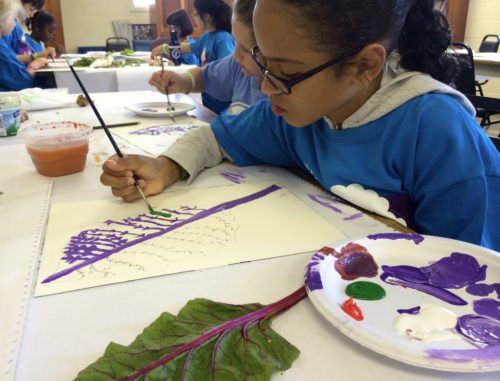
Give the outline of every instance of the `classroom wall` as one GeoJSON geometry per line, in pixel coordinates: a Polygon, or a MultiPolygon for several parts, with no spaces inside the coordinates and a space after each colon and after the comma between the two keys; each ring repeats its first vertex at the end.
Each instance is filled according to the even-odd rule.
{"type": "MultiPolygon", "coordinates": [[[[465,37],[465,42],[468,43],[476,52],[478,49],[482,38],[487,34],[500,34],[500,0],[473,0],[469,1],[469,5],[465,37]]],[[[483,88],[485,95],[500,98],[500,79],[490,80],[483,88]]]]}
{"type": "Polygon", "coordinates": [[[152,23],[156,23],[156,17],[154,13],[154,8],[149,10],[145,9],[142,10],[134,9],[132,0],[60,0],[65,40],[66,51],[76,53],[78,46],[104,46],[107,38],[115,36],[112,24],[112,20],[130,20],[131,24],[152,23]]]}

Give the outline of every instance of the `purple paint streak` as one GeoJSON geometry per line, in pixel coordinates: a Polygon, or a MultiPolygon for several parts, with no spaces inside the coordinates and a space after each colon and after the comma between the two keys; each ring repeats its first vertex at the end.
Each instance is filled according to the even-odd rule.
{"type": "Polygon", "coordinates": [[[413,242],[418,245],[420,243],[425,239],[422,235],[415,234],[397,233],[378,233],[380,234],[376,234],[368,235],[367,238],[373,240],[384,239],[397,240],[402,239],[415,241],[413,242]]]}
{"type": "MultiPolygon", "coordinates": [[[[157,221],[173,221],[160,217],[149,216],[145,219],[145,215],[141,215],[135,218],[130,218],[118,223],[128,226],[132,225],[141,229],[153,231],[151,234],[136,234],[125,232],[121,232],[115,235],[116,231],[107,231],[103,234],[97,229],[85,231],[72,238],[65,252],[65,257],[73,262],[80,261],[80,263],[52,275],[43,280],[42,283],[48,283],[67,275],[79,269],[90,265],[125,249],[131,247],[148,240],[158,237],[188,224],[205,218],[222,211],[231,209],[249,202],[254,201],[280,189],[278,185],[272,185],[260,191],[241,198],[219,204],[213,207],[199,212],[192,216],[183,220],[179,220],[174,217],[173,223],[165,228],[160,225],[157,221]],[[95,249],[97,254],[91,255],[94,251],[95,249]],[[102,243],[104,249],[99,248],[102,243]],[[86,235],[90,232],[88,239],[86,235]],[[85,245],[89,245],[90,249],[85,245]]],[[[115,222],[113,221],[106,221],[107,225],[115,222]]],[[[176,211],[168,211],[174,215],[176,211]]]]}
{"type": "Polygon", "coordinates": [[[421,307],[419,306],[415,306],[417,307],[414,307],[406,309],[397,309],[397,312],[401,314],[406,314],[415,315],[419,314],[421,307]]]}
{"type": "Polygon", "coordinates": [[[220,172],[221,176],[225,178],[225,179],[234,183],[238,184],[242,183],[245,178],[246,180],[246,176],[244,172],[236,170],[230,171],[226,171],[220,172]]]}
{"type": "Polygon", "coordinates": [[[323,286],[319,269],[321,261],[323,261],[325,257],[324,255],[317,253],[312,257],[312,259],[307,266],[306,270],[305,279],[305,284],[308,290],[311,291],[323,289],[323,286]]]}
{"type": "Polygon", "coordinates": [[[429,349],[425,351],[430,357],[443,360],[457,362],[461,362],[480,361],[483,363],[495,363],[500,361],[500,345],[495,346],[490,346],[485,348],[479,349],[460,350],[458,349],[454,350],[450,349],[429,349]]]}
{"type": "Polygon", "coordinates": [[[485,299],[475,300],[473,303],[473,308],[476,313],[482,315],[490,317],[494,319],[500,320],[500,301],[494,300],[496,299],[487,298],[485,299]]]}
{"type": "Polygon", "coordinates": [[[308,197],[313,201],[335,212],[336,213],[343,214],[342,210],[332,205],[332,203],[339,202],[337,198],[333,197],[326,197],[322,195],[314,195],[308,194],[308,197]]]}
{"type": "Polygon", "coordinates": [[[362,218],[365,215],[362,213],[356,213],[348,217],[346,217],[342,220],[348,221],[351,221],[362,218]]]}
{"type": "Polygon", "coordinates": [[[497,346],[500,345],[500,321],[484,316],[469,314],[460,317],[457,322],[456,329],[462,335],[475,342],[493,346],[497,346]]]}
{"type": "Polygon", "coordinates": [[[178,125],[158,126],[154,126],[146,128],[133,131],[128,134],[133,135],[148,135],[152,136],[163,135],[170,135],[174,134],[183,133],[189,130],[198,127],[193,124],[188,124],[186,125],[178,125]]]}

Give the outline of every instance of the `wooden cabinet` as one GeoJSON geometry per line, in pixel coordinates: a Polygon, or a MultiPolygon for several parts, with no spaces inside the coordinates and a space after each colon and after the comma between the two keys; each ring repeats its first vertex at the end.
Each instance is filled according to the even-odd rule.
{"type": "Polygon", "coordinates": [[[452,40],[456,42],[464,42],[467,19],[469,0],[448,0],[446,4],[445,11],[452,29],[452,40]]]}
{"type": "Polygon", "coordinates": [[[168,27],[165,22],[166,17],[172,12],[180,8],[185,9],[190,18],[193,25],[194,31],[191,36],[195,38],[201,36],[203,32],[199,25],[196,25],[191,15],[195,12],[192,0],[156,0],[156,8],[157,26],[158,36],[167,37],[169,36],[169,31],[168,27]]]}

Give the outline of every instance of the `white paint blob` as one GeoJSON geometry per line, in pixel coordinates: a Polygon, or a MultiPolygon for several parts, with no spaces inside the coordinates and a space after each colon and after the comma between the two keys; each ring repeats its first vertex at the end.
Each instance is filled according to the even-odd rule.
{"type": "Polygon", "coordinates": [[[425,342],[452,340],[456,339],[461,341],[461,337],[456,333],[455,328],[457,321],[457,315],[451,311],[439,306],[422,304],[420,311],[417,315],[402,314],[395,320],[394,327],[399,334],[410,339],[425,342]]]}

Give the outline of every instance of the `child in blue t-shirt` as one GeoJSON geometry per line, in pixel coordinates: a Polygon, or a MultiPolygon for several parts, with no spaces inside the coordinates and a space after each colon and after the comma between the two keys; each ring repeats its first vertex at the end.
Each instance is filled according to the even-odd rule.
{"type": "MultiPolygon", "coordinates": [[[[194,0],[195,13],[191,15],[194,18],[195,24],[200,25],[205,32],[200,38],[189,43],[185,42],[181,43],[181,53],[187,53],[192,52],[198,57],[201,67],[211,62],[218,60],[231,54],[235,48],[234,40],[231,34],[231,17],[232,11],[231,7],[222,0],[194,0]]],[[[203,91],[202,96],[203,104],[215,112],[220,113],[228,108],[230,102],[222,102],[203,91]]],[[[152,57],[160,56],[164,51],[168,51],[168,47],[160,45],[152,50],[152,57]]]]}
{"type": "Polygon", "coordinates": [[[65,50],[64,46],[55,44],[55,32],[57,27],[57,23],[54,17],[50,14],[42,10],[40,10],[33,15],[26,23],[29,30],[30,30],[30,34],[26,36],[29,45],[34,52],[42,53],[47,46],[51,46],[55,48],[57,55],[63,54],[65,50]]]}
{"type": "Polygon", "coordinates": [[[456,60],[447,53],[451,35],[446,17],[433,9],[434,0],[386,0],[382,2],[333,0],[258,0],[254,13],[254,26],[258,47],[252,48],[252,56],[265,77],[261,89],[270,97],[236,116],[225,115],[215,118],[210,126],[193,129],[181,137],[158,158],[133,155],[109,160],[103,165],[102,183],[111,186],[114,194],[128,201],[142,197],[133,186],[135,174],[146,195],[158,193],[187,173],[190,179],[206,167],[217,165],[224,157],[242,166],[262,163],[299,168],[310,173],[326,190],[362,208],[405,224],[420,233],[458,239],[500,251],[500,153],[474,119],[475,110],[465,96],[447,85],[459,68],[456,60]]]}
{"type": "Polygon", "coordinates": [[[19,0],[0,0],[2,13],[0,16],[0,33],[2,37],[0,40],[0,91],[6,91],[19,90],[35,86],[35,81],[34,76],[37,69],[46,66],[47,62],[46,58],[39,57],[30,62],[27,66],[17,59],[16,54],[11,48],[4,37],[10,36],[15,27],[15,19],[16,15],[19,10],[19,0]]]}
{"type": "Polygon", "coordinates": [[[186,74],[182,75],[172,71],[158,72],[151,77],[150,83],[163,93],[167,90],[171,93],[204,92],[220,102],[230,102],[230,106],[225,112],[229,114],[236,114],[267,97],[260,91],[261,75],[259,69],[251,57],[250,51],[256,44],[252,22],[252,15],[256,0],[239,0],[234,4],[232,19],[232,31],[236,44],[236,48],[231,56],[227,56],[214,62],[209,63],[202,68],[190,69],[186,74]]]}

